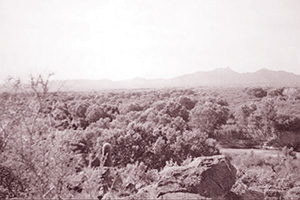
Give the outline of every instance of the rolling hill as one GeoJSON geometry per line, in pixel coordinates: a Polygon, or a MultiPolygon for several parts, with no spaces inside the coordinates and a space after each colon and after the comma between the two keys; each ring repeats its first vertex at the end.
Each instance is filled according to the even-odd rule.
{"type": "Polygon", "coordinates": [[[106,89],[126,89],[149,88],[181,87],[188,87],[211,86],[238,86],[261,85],[268,85],[272,86],[277,85],[300,85],[300,75],[283,71],[274,71],[266,69],[262,69],[256,72],[240,73],[236,72],[229,68],[218,68],[211,71],[200,71],[195,73],[187,74],[169,79],[150,79],[138,78],[120,81],[113,81],[105,79],[101,80],[56,80],[52,81],[50,87],[55,88],[61,87],[62,90],[69,91],[94,91],[106,89]]]}

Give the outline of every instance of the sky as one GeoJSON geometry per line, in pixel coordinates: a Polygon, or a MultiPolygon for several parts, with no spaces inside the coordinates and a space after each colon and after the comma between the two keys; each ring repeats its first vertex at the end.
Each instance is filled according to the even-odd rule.
{"type": "Polygon", "coordinates": [[[184,74],[200,71],[207,71],[222,67],[229,67],[236,72],[253,72],[265,67],[271,70],[283,70],[300,75],[300,0],[167,0],[41,0],[0,0],[0,81],[5,80],[8,76],[26,79],[31,75],[54,73],[54,79],[100,79],[123,80],[137,77],[144,78],[170,78],[184,74]]]}

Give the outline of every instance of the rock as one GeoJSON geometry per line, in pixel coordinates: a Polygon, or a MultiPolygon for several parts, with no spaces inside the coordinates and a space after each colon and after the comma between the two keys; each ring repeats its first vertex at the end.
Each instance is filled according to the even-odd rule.
{"type": "Polygon", "coordinates": [[[223,196],[228,193],[235,182],[236,178],[236,169],[223,154],[218,156],[206,157],[200,157],[196,159],[187,166],[169,167],[163,170],[160,174],[160,179],[157,185],[158,196],[168,193],[181,192],[198,194],[204,197],[214,198],[223,196]]]}
{"type": "Polygon", "coordinates": [[[205,198],[205,197],[198,195],[200,194],[188,193],[179,192],[175,193],[168,193],[159,197],[160,200],[170,200],[174,199],[191,200],[213,200],[210,198],[205,198]]]}
{"type": "Polygon", "coordinates": [[[245,200],[264,200],[264,194],[261,192],[249,189],[250,190],[246,190],[246,192],[242,195],[242,199],[245,200]]]}
{"type": "Polygon", "coordinates": [[[157,183],[143,188],[136,194],[132,196],[128,199],[172,199],[173,197],[177,199],[226,199],[224,195],[228,194],[236,179],[236,169],[223,154],[218,156],[206,157],[201,157],[197,158],[192,162],[186,166],[170,167],[165,168],[160,174],[160,178],[157,183]]]}
{"type": "Polygon", "coordinates": [[[283,190],[269,189],[265,191],[264,194],[265,200],[279,200],[283,199],[284,190],[283,192],[283,190]]]}
{"type": "Polygon", "coordinates": [[[243,198],[235,193],[230,191],[231,192],[227,193],[224,197],[224,200],[243,200],[243,198]]]}

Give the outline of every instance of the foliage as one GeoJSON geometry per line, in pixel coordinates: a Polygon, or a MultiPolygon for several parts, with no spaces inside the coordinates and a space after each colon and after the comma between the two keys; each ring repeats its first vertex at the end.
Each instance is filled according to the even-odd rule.
{"type": "Polygon", "coordinates": [[[259,87],[254,87],[252,88],[248,88],[246,91],[248,95],[253,96],[257,98],[262,98],[266,96],[267,96],[267,90],[266,92],[263,88],[259,87]]]}
{"type": "MultiPolygon", "coordinates": [[[[189,126],[190,113],[199,101],[192,90],[149,91],[113,92],[94,94],[85,93],[77,94],[59,92],[51,93],[48,88],[49,81],[41,76],[36,77],[31,77],[30,87],[26,88],[17,80],[7,85],[8,91],[1,95],[1,137],[1,158],[3,158],[3,167],[11,170],[12,177],[19,177],[15,180],[22,180],[22,190],[15,192],[14,196],[26,195],[23,198],[75,198],[79,195],[69,195],[74,188],[71,182],[77,179],[82,180],[82,175],[84,180],[81,184],[82,197],[88,194],[95,196],[97,192],[96,183],[92,183],[93,178],[85,179],[100,170],[92,168],[100,165],[95,160],[101,156],[101,145],[108,141],[113,147],[112,152],[113,165],[122,168],[131,165],[134,170],[140,169],[138,177],[143,177],[146,181],[147,174],[154,170],[163,168],[169,160],[179,164],[188,158],[204,155],[212,155],[218,153],[215,140],[208,138],[208,134],[195,127],[189,126]],[[132,101],[136,97],[144,97],[136,101],[132,101]]],[[[9,189],[9,185],[4,185],[3,191],[9,189]]],[[[202,99],[200,104],[207,101],[202,99]]]]}
{"type": "Polygon", "coordinates": [[[89,123],[93,123],[97,121],[101,118],[105,118],[107,116],[102,107],[101,107],[97,105],[92,105],[90,106],[89,106],[86,112],[87,112],[87,114],[86,118],[89,123]]]}
{"type": "Polygon", "coordinates": [[[275,128],[279,131],[289,131],[296,132],[300,131],[300,117],[296,116],[284,115],[278,115],[275,122],[275,128]]]}
{"type": "Polygon", "coordinates": [[[23,180],[13,172],[13,170],[8,167],[7,167],[0,165],[0,195],[1,199],[5,199],[6,197],[11,198],[19,196],[23,196],[26,191],[27,186],[25,180],[23,180]]]}
{"type": "Polygon", "coordinates": [[[299,199],[300,195],[300,187],[297,187],[290,189],[287,193],[285,197],[285,199],[291,200],[294,199],[299,199]]]}
{"type": "MultiPolygon", "coordinates": [[[[299,161],[291,149],[285,148],[277,155],[273,156],[256,153],[252,151],[245,154],[235,155],[231,156],[233,164],[237,167],[238,171],[237,176],[237,180],[233,190],[238,193],[242,193],[250,188],[255,188],[260,191],[272,196],[271,193],[275,193],[280,196],[284,193],[288,193],[293,188],[297,188],[300,180],[299,172],[299,161]]],[[[294,189],[295,191],[298,189],[294,189]]]]}
{"type": "MultiPolygon", "coordinates": [[[[155,89],[88,92],[51,92],[48,87],[50,75],[45,78],[41,76],[31,77],[29,85],[24,85],[17,79],[12,79],[5,85],[4,92],[0,94],[0,149],[1,169],[0,176],[7,174],[6,179],[0,183],[0,191],[4,198],[13,197],[46,199],[53,198],[97,198],[99,190],[99,175],[104,170],[101,166],[102,145],[107,142],[112,145],[112,170],[111,189],[118,186],[121,193],[128,194],[136,192],[136,189],[156,181],[160,169],[169,164],[180,165],[188,162],[197,156],[208,156],[220,153],[218,143],[241,143],[241,148],[251,144],[262,145],[265,141],[269,145],[275,145],[274,141],[295,135],[292,140],[298,141],[297,137],[299,116],[296,112],[300,105],[297,99],[297,89],[249,88],[245,90],[238,88],[229,88],[155,89]]],[[[264,185],[287,190],[296,186],[298,165],[298,160],[287,154],[265,159],[253,153],[249,155],[235,156],[232,161],[239,167],[239,180],[236,188],[260,187],[264,185]]]]}
{"type": "Polygon", "coordinates": [[[246,138],[254,140],[268,140],[278,136],[278,132],[276,129],[275,124],[277,117],[277,111],[275,103],[272,99],[268,99],[264,98],[264,99],[258,102],[254,102],[243,104],[238,107],[233,115],[234,116],[233,121],[230,125],[223,126],[220,133],[227,135],[231,135],[237,139],[246,138]]]}
{"type": "Polygon", "coordinates": [[[228,104],[223,102],[225,101],[219,101],[216,99],[210,99],[208,100],[201,104],[201,103],[195,106],[191,111],[189,124],[190,126],[198,129],[203,132],[205,132],[211,136],[213,136],[215,131],[219,129],[222,125],[226,124],[227,120],[229,116],[229,110],[226,105],[228,104]]]}

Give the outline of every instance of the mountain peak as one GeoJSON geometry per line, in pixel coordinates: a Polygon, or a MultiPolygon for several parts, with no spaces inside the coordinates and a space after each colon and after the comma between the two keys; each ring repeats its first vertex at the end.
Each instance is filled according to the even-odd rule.
{"type": "Polygon", "coordinates": [[[219,67],[221,68],[217,68],[209,72],[220,74],[237,74],[239,73],[233,70],[229,67],[219,67]]]}
{"type": "Polygon", "coordinates": [[[211,71],[216,72],[236,72],[234,71],[229,67],[220,67],[218,68],[217,68],[211,71]]]}
{"type": "Polygon", "coordinates": [[[270,70],[267,68],[262,68],[256,72],[269,72],[274,70],[270,70]]]}

